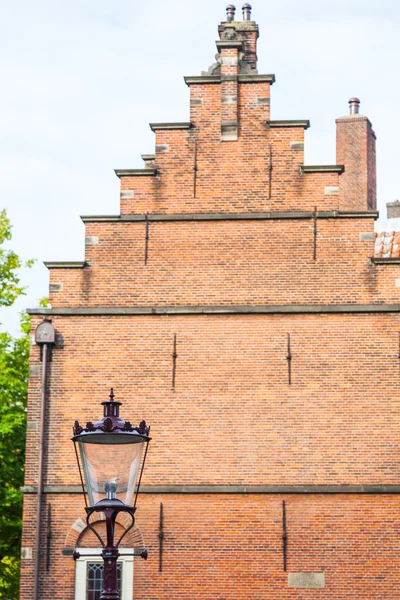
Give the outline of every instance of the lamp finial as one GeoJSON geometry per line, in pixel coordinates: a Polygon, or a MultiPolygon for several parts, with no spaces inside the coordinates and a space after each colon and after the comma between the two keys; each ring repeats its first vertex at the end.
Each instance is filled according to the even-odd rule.
{"type": "Polygon", "coordinates": [[[114,399],[115,397],[113,388],[111,388],[109,396],[111,402],[114,402],[114,399]]]}

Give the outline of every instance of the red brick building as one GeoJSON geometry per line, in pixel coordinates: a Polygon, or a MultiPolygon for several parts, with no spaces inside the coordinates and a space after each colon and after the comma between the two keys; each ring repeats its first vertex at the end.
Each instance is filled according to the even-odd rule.
{"type": "MultiPolygon", "coordinates": [[[[94,600],[85,587],[96,584],[97,560],[72,562],[74,548],[99,545],[82,520],[84,507],[71,439],[72,422],[99,417],[99,405],[113,385],[125,417],[151,423],[153,439],[144,475],[135,529],[125,548],[149,548],[149,560],[122,560],[123,600],[182,600],[399,599],[400,541],[399,429],[400,347],[399,258],[374,256],[374,222],[376,218],[375,136],[369,119],[359,114],[359,101],[352,99],[350,115],[337,119],[337,165],[304,166],[304,133],[310,122],[301,120],[270,120],[270,91],[276,77],[257,73],[257,27],[246,4],[241,21],[229,6],[227,20],[220,25],[217,62],[202,75],[184,78],[190,90],[190,122],[151,124],[155,137],[155,155],[144,156],[144,169],[116,170],[121,182],[121,215],[82,217],[86,225],[86,256],[82,263],[49,263],[51,308],[31,310],[33,333],[43,319],[50,319],[58,332],[49,370],[46,407],[39,599],[94,600]],[[164,538],[160,540],[161,504],[164,538]]],[[[32,344],[24,515],[21,600],[33,599],[40,426],[41,373],[40,347],[32,344]]]]}

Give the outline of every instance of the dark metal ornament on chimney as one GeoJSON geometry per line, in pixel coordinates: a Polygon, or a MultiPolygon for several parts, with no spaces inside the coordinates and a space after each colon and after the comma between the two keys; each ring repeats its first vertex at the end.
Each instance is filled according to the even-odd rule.
{"type": "Polygon", "coordinates": [[[246,3],[247,4],[244,4],[242,8],[243,12],[243,20],[246,21],[251,21],[251,15],[252,7],[250,4],[246,3]]]}
{"type": "Polygon", "coordinates": [[[230,4],[231,5],[228,5],[226,10],[227,12],[227,22],[231,22],[234,21],[236,8],[234,5],[230,4]]]}
{"type": "Polygon", "coordinates": [[[354,97],[349,100],[350,110],[350,115],[352,115],[359,114],[360,110],[360,101],[359,99],[354,97]]]}

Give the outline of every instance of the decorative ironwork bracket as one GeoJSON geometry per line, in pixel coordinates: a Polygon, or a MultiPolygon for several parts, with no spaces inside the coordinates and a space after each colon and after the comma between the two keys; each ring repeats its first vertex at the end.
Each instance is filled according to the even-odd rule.
{"type": "Polygon", "coordinates": [[[292,383],[292,362],[293,358],[291,350],[291,338],[290,334],[287,334],[287,355],[286,359],[288,363],[288,382],[290,386],[292,383]]]}
{"type": "MultiPolygon", "coordinates": [[[[116,563],[120,556],[119,547],[122,541],[135,524],[135,515],[136,508],[124,505],[121,501],[114,499],[100,500],[95,506],[85,508],[87,515],[86,522],[88,528],[98,539],[102,547],[101,555],[104,561],[103,590],[99,600],[119,600],[116,563]],[[124,512],[130,515],[132,521],[130,525],[124,532],[116,543],[114,542],[116,518],[120,512],[124,512]],[[105,517],[106,531],[106,543],[90,522],[90,517],[95,513],[104,513],[105,517]]],[[[79,553],[75,553],[77,558],[79,553]]]]}
{"type": "Polygon", "coordinates": [[[177,350],[177,334],[174,334],[173,352],[172,355],[173,362],[172,369],[172,389],[175,390],[176,384],[176,377],[177,357],[178,357],[177,350]]]}
{"type": "Polygon", "coordinates": [[[149,237],[150,237],[149,233],[149,229],[150,225],[149,224],[149,218],[148,213],[146,213],[145,218],[145,248],[144,259],[144,263],[146,266],[148,262],[149,244],[149,237]]]}
{"type": "MultiPolygon", "coordinates": [[[[122,556],[127,557],[125,556],[132,557],[140,557],[145,560],[147,560],[148,556],[148,551],[149,550],[146,549],[138,551],[131,553],[127,553],[129,554],[124,553],[122,556]]],[[[72,555],[73,560],[75,561],[81,558],[89,558],[91,557],[96,558],[100,557],[98,553],[94,554],[88,553],[90,554],[83,554],[75,550],[72,555]]]]}
{"type": "Polygon", "coordinates": [[[159,572],[163,572],[163,547],[165,534],[164,533],[164,518],[163,503],[160,503],[160,511],[159,532],[158,536],[159,538],[159,572]]]}
{"type": "Polygon", "coordinates": [[[194,175],[193,186],[193,197],[196,198],[197,196],[197,176],[198,172],[197,157],[197,141],[195,137],[194,140],[194,162],[193,171],[194,175]]]}
{"type": "Polygon", "coordinates": [[[287,531],[286,508],[286,503],[284,500],[282,503],[282,540],[283,560],[283,564],[284,572],[287,572],[287,548],[288,538],[287,531]]]}
{"type": "Polygon", "coordinates": [[[91,433],[99,430],[108,433],[112,433],[116,431],[125,432],[131,432],[135,431],[142,435],[149,435],[150,431],[150,427],[146,426],[146,421],[142,421],[138,427],[133,427],[129,421],[126,421],[123,426],[114,425],[111,418],[106,418],[101,426],[95,425],[91,422],[86,423],[86,428],[80,426],[79,421],[75,421],[73,430],[74,436],[77,436],[84,432],[87,433],[91,433]]]}
{"type": "Polygon", "coordinates": [[[313,260],[316,261],[317,259],[317,246],[318,230],[317,223],[318,215],[317,206],[315,206],[314,215],[314,241],[313,260]]]}

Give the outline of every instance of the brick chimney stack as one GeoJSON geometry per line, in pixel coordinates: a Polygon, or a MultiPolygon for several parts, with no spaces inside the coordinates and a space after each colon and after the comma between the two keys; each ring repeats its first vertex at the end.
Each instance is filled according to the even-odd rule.
{"type": "Polygon", "coordinates": [[[396,218],[400,218],[400,200],[395,200],[394,202],[388,203],[387,204],[387,218],[389,219],[396,218]]]}
{"type": "Polygon", "coordinates": [[[227,27],[233,27],[237,35],[237,39],[243,43],[243,49],[244,55],[242,58],[245,62],[249,64],[254,73],[257,73],[257,41],[259,37],[259,26],[253,21],[251,16],[252,8],[251,4],[245,3],[242,8],[243,16],[243,21],[235,21],[235,15],[236,9],[234,5],[228,5],[227,10],[227,20],[219,25],[219,31],[220,39],[222,40],[225,34],[227,27]]]}
{"type": "Polygon", "coordinates": [[[344,164],[345,170],[340,179],[340,210],[349,211],[359,211],[376,210],[377,199],[376,180],[376,136],[372,128],[372,124],[367,117],[359,114],[360,99],[354,97],[349,101],[350,115],[336,120],[337,126],[337,164],[344,164]]]}
{"type": "Polygon", "coordinates": [[[243,7],[243,22],[235,20],[236,7],[231,4],[227,6],[227,18],[218,28],[220,39],[217,43],[218,54],[217,59],[220,65],[221,85],[221,140],[226,141],[236,141],[238,137],[238,94],[239,74],[257,74],[257,40],[259,36],[259,26],[251,20],[251,5],[246,3],[243,7]]]}

